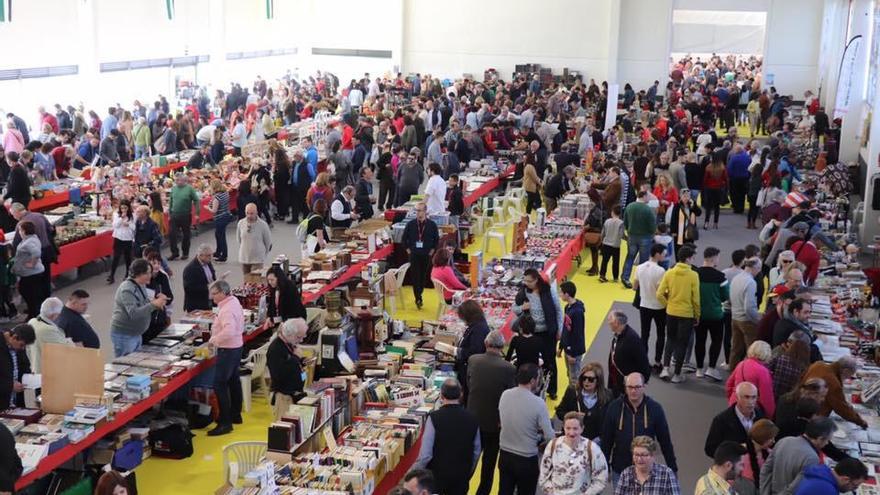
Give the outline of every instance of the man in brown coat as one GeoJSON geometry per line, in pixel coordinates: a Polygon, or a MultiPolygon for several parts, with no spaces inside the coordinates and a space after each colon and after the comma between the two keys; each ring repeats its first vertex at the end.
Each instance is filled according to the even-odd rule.
{"type": "Polygon", "coordinates": [[[846,420],[867,429],[867,423],[853,408],[844,395],[842,382],[852,377],[857,370],[856,361],[851,357],[845,356],[830,364],[819,361],[811,365],[805,373],[802,379],[802,383],[811,378],[822,378],[826,383],[829,389],[818,413],[823,416],[827,416],[833,411],[846,420]]]}

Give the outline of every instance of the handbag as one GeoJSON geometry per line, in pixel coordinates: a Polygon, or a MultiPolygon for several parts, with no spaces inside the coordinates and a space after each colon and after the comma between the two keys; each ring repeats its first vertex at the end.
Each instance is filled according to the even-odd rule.
{"type": "Polygon", "coordinates": [[[633,299],[632,304],[636,309],[640,309],[641,298],[640,295],[640,288],[636,287],[635,290],[634,298],[633,299]]]}
{"type": "Polygon", "coordinates": [[[154,147],[158,154],[165,154],[166,150],[166,142],[165,137],[166,129],[154,142],[154,147]]]}
{"type": "Polygon", "coordinates": [[[730,204],[730,201],[729,190],[726,186],[722,191],[720,201],[720,205],[724,206],[730,204]]]}
{"type": "Polygon", "coordinates": [[[684,233],[684,237],[685,241],[690,242],[694,242],[699,240],[699,230],[695,224],[689,223],[685,228],[684,233]]]}

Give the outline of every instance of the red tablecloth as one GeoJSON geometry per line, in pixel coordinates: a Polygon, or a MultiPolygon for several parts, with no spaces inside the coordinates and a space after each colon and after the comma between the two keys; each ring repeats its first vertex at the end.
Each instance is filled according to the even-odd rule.
{"type": "Polygon", "coordinates": [[[61,246],[58,261],[52,265],[52,275],[56,276],[61,273],[77,268],[102,257],[108,256],[112,255],[112,231],[107,231],[100,234],[61,246]]]}
{"type": "Polygon", "coordinates": [[[463,198],[464,206],[469,207],[481,198],[498,187],[500,184],[502,179],[509,177],[515,172],[515,165],[511,165],[497,177],[486,182],[463,198]]]}
{"type": "Polygon", "coordinates": [[[186,162],[174,162],[176,163],[171,163],[165,166],[157,167],[153,167],[150,172],[154,175],[163,175],[176,170],[183,168],[186,164],[186,162]]]}
{"type": "MultiPolygon", "coordinates": [[[[38,479],[44,477],[105,436],[123,427],[140,415],[185,385],[205,370],[214,365],[215,358],[209,358],[191,369],[183,372],[170,380],[156,392],[145,399],[136,403],[124,411],[116,415],[112,420],[101,425],[91,434],[78,443],[68,445],[42,459],[35,470],[21,477],[15,484],[15,490],[20,491],[38,479]]],[[[260,327],[253,332],[244,336],[244,341],[248,342],[256,338],[267,329],[260,327]]]]}
{"type": "MultiPolygon", "coordinates": [[[[50,210],[62,206],[66,206],[69,202],[70,196],[69,191],[65,191],[61,193],[50,194],[38,199],[32,199],[28,206],[29,211],[41,211],[50,210]]],[[[93,188],[93,184],[87,184],[80,187],[82,194],[90,192],[93,188]]]]}
{"type": "Polygon", "coordinates": [[[371,262],[384,259],[391,255],[393,251],[393,244],[388,244],[381,248],[376,250],[370,257],[349,267],[343,274],[326,285],[322,286],[320,290],[312,292],[307,292],[302,295],[302,300],[304,304],[312,303],[322,295],[332,290],[349,281],[360,273],[365,266],[371,262]]]}
{"type": "Polygon", "coordinates": [[[403,456],[398,464],[392,471],[388,472],[376,486],[373,492],[374,495],[384,495],[388,493],[402,481],[407,472],[409,472],[417,459],[421,447],[423,431],[419,431],[419,436],[407,453],[403,456]]]}

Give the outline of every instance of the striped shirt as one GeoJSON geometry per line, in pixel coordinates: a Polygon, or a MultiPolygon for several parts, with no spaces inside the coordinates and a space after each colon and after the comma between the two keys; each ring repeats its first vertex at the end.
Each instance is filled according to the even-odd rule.
{"type": "Polygon", "coordinates": [[[229,213],[229,202],[230,200],[228,192],[224,191],[223,192],[215,193],[214,197],[218,203],[218,208],[215,217],[219,217],[229,213]]]}

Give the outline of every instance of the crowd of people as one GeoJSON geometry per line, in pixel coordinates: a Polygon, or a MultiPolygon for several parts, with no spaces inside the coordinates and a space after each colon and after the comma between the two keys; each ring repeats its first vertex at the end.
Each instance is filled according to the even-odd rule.
{"type": "MultiPolygon", "coordinates": [[[[627,84],[622,95],[609,95],[607,83],[542,84],[537,75],[504,80],[442,82],[431,76],[364,77],[343,85],[330,73],[299,81],[283,79],[273,87],[258,78],[252,92],[237,85],[210,98],[204,90],[174,111],[162,97],[149,109],[136,101],[131,109],[110,108],[103,120],[94,112],[56,105],[54,114],[39,108],[40,134],[31,137],[24,119],[9,113],[0,156],[0,181],[5,181],[11,216],[5,220],[16,232],[12,269],[30,321],[4,332],[3,392],[18,402],[22,371],[39,367],[39,348],[46,343],[98,346],[96,334],[84,318],[89,294],[79,289],[65,302],[51,296],[51,264],[57,257],[53,228],[42,214],[28,210],[32,184],[61,177],[90,164],[117,165],[135,158],[196,148],[189,167],[211,167],[252,142],[273,138],[280,127],[327,111],[338,115],[321,144],[305,138],[290,160],[282,146],[270,145],[270,160],[246,165],[238,194],[236,235],[243,274],[263,270],[272,246],[273,221],[306,225],[307,248],[318,252],[330,239],[328,228],[343,227],[405,203],[426,186],[402,239],[409,256],[417,306],[430,277],[453,291],[467,283],[455,271],[431,214],[466,215],[457,176],[465,166],[506,149],[522,151],[512,181],[522,181],[528,213],[542,205],[552,211],[566,192],[579,188],[575,173],[587,162],[591,172],[585,186],[595,205],[586,225],[593,233],[591,274],[606,282],[609,261],[613,281],[635,289],[641,324],[637,334],[623,312],[612,312],[607,319],[613,342],[607,363],[584,362],[584,306],[573,283],[548,284],[538,271],[526,271],[515,305],[517,335],[508,347],[499,331],[490,329],[479,305],[469,300],[456,308],[467,329],[455,355],[457,378],[441,386],[442,407],[429,415],[416,468],[403,483],[409,493],[465,493],[478,459],[482,458],[479,494],[489,493],[497,468],[502,494],[562,493],[598,493],[613,483],[615,494],[680,493],[674,447],[662,405],[647,394],[652,375],[681,384],[694,354],[695,376],[720,381],[722,367],[731,371],[725,391],[730,403],[714,420],[705,445],[712,467],[697,485],[698,493],[719,493],[729,481],[742,493],[774,493],[777,487],[798,486],[796,494],[822,479],[834,479],[839,487],[855,486],[867,476],[861,463],[842,457],[834,471],[822,467],[816,449],[833,449],[828,412],[833,411],[860,425],[865,422],[848,406],[840,385],[856,368],[851,360],[823,364],[809,326],[809,287],[817,277],[819,241],[837,249],[822,233],[789,148],[798,129],[787,120],[788,99],[763,85],[755,66],[713,57],[707,61],[687,59],[673,69],[665,96],[658,93],[659,81],[637,93],[627,84]],[[700,229],[718,228],[720,206],[728,203],[762,242],[734,252],[730,266],[720,271],[720,250],[707,245],[697,264],[700,229]],[[558,397],[556,356],[564,356],[569,384],[552,419],[537,390],[558,397]],[[759,109],[749,138],[767,132],[767,139],[740,139],[736,126],[745,97],[748,120],[759,109]],[[600,131],[608,98],[618,98],[623,106],[616,125],[600,131]],[[319,173],[318,144],[328,153],[326,170],[319,173]],[[647,349],[653,324],[657,336],[652,361],[647,349]],[[759,303],[770,293],[774,297],[763,315],[759,303]],[[628,243],[622,271],[619,266],[623,239],[628,243]]],[[[170,261],[190,259],[192,211],[200,209],[200,196],[179,173],[166,197],[169,220],[166,233],[162,192],[118,200],[113,216],[114,253],[108,280],[112,284],[121,262],[126,277],[117,290],[109,332],[116,357],[136,351],[147,336],[168,324],[172,301],[170,261]],[[160,253],[167,237],[171,256],[160,253]]],[[[184,269],[184,310],[219,308],[210,345],[218,351],[216,387],[220,412],[211,435],[228,434],[241,419],[241,306],[213,264],[227,262],[226,226],[234,220],[226,185],[219,181],[211,186],[216,247],[202,243],[184,269]]],[[[281,374],[298,370],[293,349],[302,340],[305,311],[285,274],[270,270],[270,317],[285,321],[269,362],[281,374]]],[[[833,131],[820,107],[808,104],[809,133],[824,136],[833,131]]],[[[282,407],[303,384],[281,381],[272,387],[282,407]]]]}

